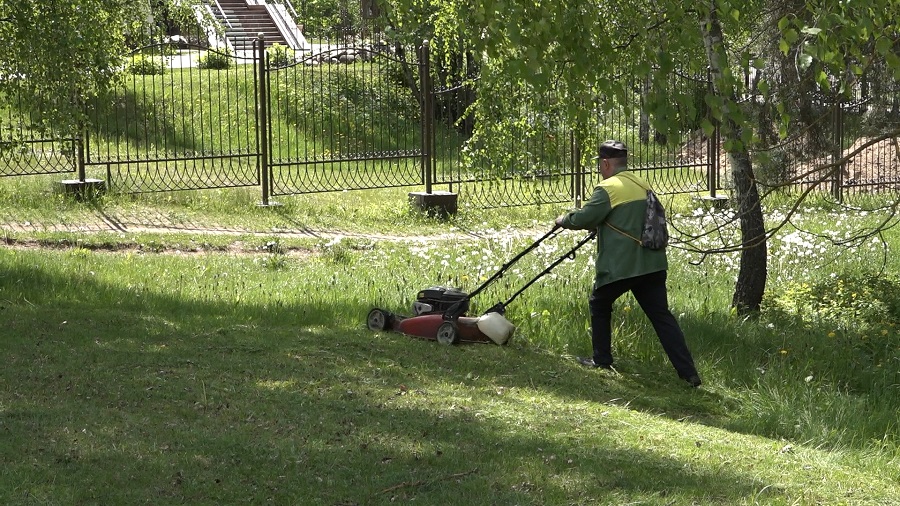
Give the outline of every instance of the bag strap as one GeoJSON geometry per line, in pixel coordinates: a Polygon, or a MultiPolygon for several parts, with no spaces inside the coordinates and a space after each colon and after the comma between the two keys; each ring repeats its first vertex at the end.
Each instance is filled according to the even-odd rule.
{"type": "Polygon", "coordinates": [[[605,221],[604,224],[613,230],[624,236],[629,238],[635,241],[639,245],[643,244],[641,240],[616,227],[612,225],[607,221],[605,221]]]}

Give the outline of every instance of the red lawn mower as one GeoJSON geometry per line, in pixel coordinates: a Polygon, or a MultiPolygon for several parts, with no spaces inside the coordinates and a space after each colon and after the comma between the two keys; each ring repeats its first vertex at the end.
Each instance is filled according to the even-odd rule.
{"type": "Polygon", "coordinates": [[[470,300],[502,276],[514,264],[544,241],[559,234],[560,227],[555,225],[552,229],[504,265],[480,286],[468,294],[457,289],[439,286],[431,287],[420,291],[413,305],[414,316],[401,316],[379,308],[372,309],[367,316],[367,327],[373,331],[390,330],[413,336],[437,341],[442,344],[449,345],[464,342],[506,344],[516,327],[503,316],[508,305],[530,286],[566,259],[574,258],[576,251],[595,237],[596,232],[592,231],[572,248],[557,259],[504,302],[494,305],[479,317],[467,316],[470,300]]]}

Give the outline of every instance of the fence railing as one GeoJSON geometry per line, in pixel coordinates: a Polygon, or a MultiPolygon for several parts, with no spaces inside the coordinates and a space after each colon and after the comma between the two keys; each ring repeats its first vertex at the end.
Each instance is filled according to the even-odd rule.
{"type": "MultiPolygon", "coordinates": [[[[501,90],[481,90],[475,74],[454,84],[443,68],[434,68],[427,44],[417,49],[358,41],[313,44],[305,50],[272,49],[261,37],[250,53],[232,54],[206,46],[200,36],[183,45],[155,44],[133,51],[122,85],[112,96],[90,103],[90,124],[83,135],[72,138],[42,136],[28,129],[29,121],[11,99],[0,113],[0,177],[75,172],[80,179],[102,176],[113,191],[134,193],[258,186],[263,205],[272,197],[305,193],[399,187],[457,191],[461,199],[479,207],[567,202],[578,205],[596,183],[590,145],[597,139],[618,138],[630,145],[633,169],[642,172],[661,193],[694,193],[714,197],[727,186],[728,165],[717,136],[689,135],[676,144],[651,132],[642,111],[640,85],[615,114],[600,115],[590,140],[580,139],[557,110],[564,101],[564,91],[531,89],[524,85],[501,90]],[[487,102],[481,117],[474,118],[472,105],[478,93],[505,93],[517,100],[487,102]],[[508,120],[491,126],[491,116],[508,120]]],[[[879,151],[868,150],[853,158],[831,181],[832,192],[900,188],[900,162],[890,145],[879,151]]],[[[835,160],[866,138],[858,108],[838,107],[821,119],[833,135],[834,151],[826,155],[835,160]]],[[[708,87],[704,77],[672,75],[672,86],[708,87]]],[[[770,157],[759,161],[762,184],[788,176],[765,172],[779,161],[770,157]]],[[[790,172],[802,171],[804,165],[823,161],[792,158],[790,172]]]]}
{"type": "Polygon", "coordinates": [[[19,97],[0,93],[0,176],[14,176],[73,173],[76,169],[76,139],[70,136],[58,136],[39,127],[39,123],[22,103],[19,97]]]}

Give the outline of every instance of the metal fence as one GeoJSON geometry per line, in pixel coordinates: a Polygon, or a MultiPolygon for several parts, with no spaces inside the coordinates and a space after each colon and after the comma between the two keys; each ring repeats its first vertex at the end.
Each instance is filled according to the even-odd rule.
{"type": "Polygon", "coordinates": [[[76,140],[71,137],[60,137],[51,132],[45,132],[29,111],[23,107],[19,96],[10,96],[0,93],[0,176],[12,176],[73,173],[76,166],[76,140]]]}
{"type": "MultiPolygon", "coordinates": [[[[397,187],[458,192],[460,201],[476,206],[500,206],[582,201],[596,182],[592,159],[595,139],[620,138],[630,146],[633,169],[642,172],[661,193],[693,193],[713,196],[727,187],[728,164],[717,136],[687,135],[676,143],[652,132],[642,112],[640,83],[613,114],[596,112],[597,124],[588,137],[580,139],[564,120],[565,90],[537,90],[521,85],[499,90],[481,90],[476,71],[448,74],[445,68],[434,65],[427,44],[419,48],[374,43],[343,37],[298,50],[269,45],[260,37],[249,51],[228,52],[207,47],[199,39],[145,46],[131,53],[122,84],[113,95],[89,104],[90,125],[82,136],[58,139],[30,128],[32,122],[8,96],[0,113],[0,176],[66,173],[105,178],[112,191],[134,193],[258,186],[263,204],[276,195],[397,187]],[[489,102],[476,119],[471,108],[477,93],[503,93],[517,100],[489,102]],[[513,119],[491,126],[491,117],[513,119]],[[469,77],[456,81],[446,76],[463,74],[469,77]]],[[[764,156],[758,162],[762,184],[781,181],[811,165],[838,159],[873,134],[872,109],[882,112],[882,126],[897,106],[897,89],[876,100],[859,99],[853,104],[822,108],[823,131],[830,132],[833,149],[815,158],[764,156]],[[782,173],[766,172],[777,166],[782,173]]],[[[900,188],[900,164],[895,147],[883,142],[860,152],[828,181],[836,195],[852,191],[900,188]]],[[[670,84],[676,90],[707,89],[708,78],[673,73],[670,84]]],[[[463,56],[458,65],[471,65],[463,56]]],[[[774,147],[768,155],[787,149],[774,147]]]]}
{"type": "Polygon", "coordinates": [[[263,156],[264,170],[269,172],[273,195],[336,191],[421,185],[427,156],[424,143],[424,108],[405,81],[409,72],[418,80],[421,65],[394,53],[362,44],[323,44],[313,51],[290,53],[289,62],[273,62],[271,57],[264,68],[265,84],[261,97],[266,106],[266,121],[260,122],[268,156],[263,156]]]}
{"type": "Polygon", "coordinates": [[[258,103],[260,84],[256,57],[252,54],[231,54],[187,44],[179,49],[174,45],[160,43],[136,49],[129,57],[123,82],[115,94],[90,104],[89,112],[91,127],[86,133],[83,163],[88,173],[101,169],[113,190],[132,193],[252,186],[260,185],[259,159],[260,155],[258,103]]]}

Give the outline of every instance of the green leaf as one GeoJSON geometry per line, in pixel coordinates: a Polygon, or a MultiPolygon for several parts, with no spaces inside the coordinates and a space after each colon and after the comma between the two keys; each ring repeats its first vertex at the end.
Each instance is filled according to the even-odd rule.
{"type": "Polygon", "coordinates": [[[900,56],[892,52],[885,55],[885,60],[888,65],[893,71],[895,79],[900,79],[900,56]]]}
{"type": "Polygon", "coordinates": [[[782,39],[779,42],[779,48],[783,55],[787,55],[790,50],[790,46],[789,44],[786,40],[782,39]]]}
{"type": "Polygon", "coordinates": [[[759,81],[757,87],[760,93],[764,95],[768,95],[770,90],[770,86],[765,79],[759,81]]]}
{"type": "Polygon", "coordinates": [[[822,32],[822,28],[810,27],[806,27],[802,28],[801,32],[808,35],[817,35],[822,32]]]}
{"type": "Polygon", "coordinates": [[[701,122],[701,128],[706,136],[711,136],[715,130],[715,126],[705,117],[701,122]]]}
{"type": "Polygon", "coordinates": [[[734,140],[729,138],[723,140],[723,149],[727,152],[734,152],[737,145],[737,142],[734,140]]]}
{"type": "Polygon", "coordinates": [[[783,32],[783,40],[786,40],[789,44],[793,44],[799,39],[799,35],[795,29],[791,28],[783,32]]]}
{"type": "Polygon", "coordinates": [[[670,73],[674,68],[674,64],[672,59],[671,54],[663,50],[658,53],[657,58],[657,62],[659,65],[659,71],[662,73],[670,73]]]}
{"type": "Polygon", "coordinates": [[[650,73],[652,69],[650,62],[646,60],[642,60],[636,65],[635,69],[637,76],[644,76],[650,73]]]}
{"type": "Polygon", "coordinates": [[[816,81],[823,89],[827,90],[831,90],[831,84],[826,73],[822,70],[818,70],[820,71],[816,75],[816,81]]]}
{"type": "Polygon", "coordinates": [[[801,70],[805,70],[809,68],[813,61],[813,57],[810,55],[802,52],[798,59],[798,64],[801,70]]]}
{"type": "Polygon", "coordinates": [[[752,128],[744,128],[741,132],[741,141],[744,146],[750,145],[753,139],[754,132],[752,128]]]}
{"type": "Polygon", "coordinates": [[[876,51],[883,56],[890,52],[893,42],[890,38],[884,36],[880,36],[876,41],[875,46],[876,51]]]}
{"type": "Polygon", "coordinates": [[[778,27],[779,31],[784,31],[785,29],[791,22],[787,16],[781,18],[778,22],[778,27]]]}
{"type": "Polygon", "coordinates": [[[788,131],[791,119],[791,115],[782,112],[780,119],[779,132],[780,138],[787,138],[788,135],[788,131]]]}

